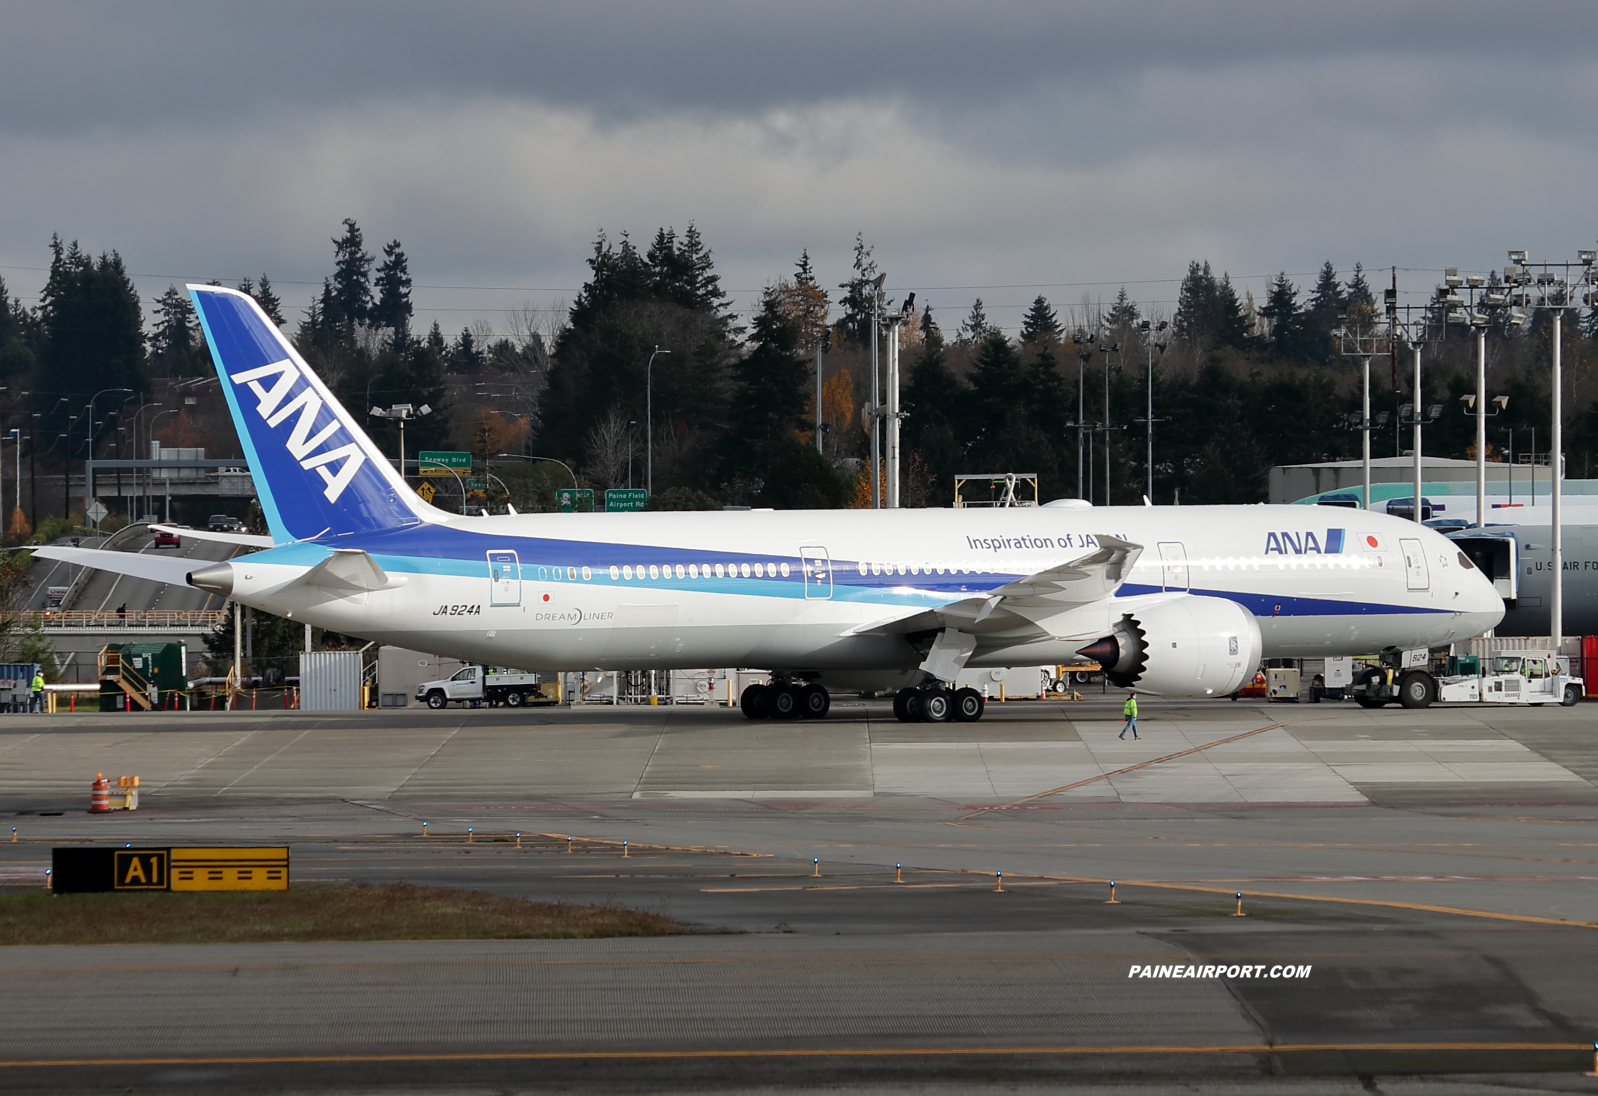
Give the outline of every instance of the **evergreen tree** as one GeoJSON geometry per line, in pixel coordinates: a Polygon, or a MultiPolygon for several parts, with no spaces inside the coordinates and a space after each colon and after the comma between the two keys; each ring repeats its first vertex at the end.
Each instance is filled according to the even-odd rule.
{"type": "Polygon", "coordinates": [[[486,356],[478,346],[470,327],[463,329],[459,337],[449,350],[446,361],[449,372],[469,375],[481,372],[486,364],[486,356]]]}
{"type": "MultiPolygon", "coordinates": [[[[980,341],[970,378],[971,392],[968,426],[968,455],[973,464],[996,470],[1034,471],[1051,484],[1059,484],[1058,454],[1051,438],[1052,428],[1038,424],[1058,412],[1059,403],[1047,404],[1037,398],[1038,371],[1024,366],[1017,351],[1000,332],[989,330],[980,341]]],[[[1044,395],[1044,399],[1054,398],[1053,392],[1044,395]]]]}
{"type": "Polygon", "coordinates": [[[961,344],[976,344],[985,339],[992,329],[987,320],[982,299],[978,296],[975,300],[971,310],[966,319],[961,324],[957,341],[961,344]]]}
{"type": "Polygon", "coordinates": [[[1129,332],[1137,325],[1141,318],[1138,306],[1130,298],[1124,285],[1119,290],[1110,310],[1104,316],[1105,325],[1118,333],[1124,341],[1129,332]]]}
{"type": "Polygon", "coordinates": [[[187,293],[177,289],[175,285],[171,285],[157,301],[155,330],[150,342],[151,367],[170,377],[183,377],[195,375],[198,371],[197,349],[198,337],[197,323],[191,299],[187,293]]]}
{"type": "Polygon", "coordinates": [[[392,343],[402,353],[409,339],[409,323],[413,314],[411,298],[412,279],[408,271],[408,261],[399,241],[394,240],[384,246],[384,260],[378,267],[375,282],[378,298],[369,315],[372,326],[389,329],[392,333],[392,343]]]}
{"type": "Polygon", "coordinates": [[[778,291],[769,288],[762,297],[762,310],[754,322],[755,346],[733,369],[728,422],[721,444],[724,481],[747,483],[754,501],[780,508],[836,508],[848,501],[849,485],[811,444],[800,441],[795,432],[806,425],[803,414],[810,381],[809,364],[798,354],[799,325],[785,311],[778,291]]]}
{"type": "MultiPolygon", "coordinates": [[[[93,394],[109,388],[123,395],[145,391],[145,339],[139,298],[118,253],[102,254],[97,261],[81,251],[76,242],[64,248],[58,236],[51,237],[52,263],[40,300],[41,345],[34,390],[67,396],[64,406],[76,415],[93,394]]],[[[67,412],[58,412],[54,422],[45,423],[45,433],[65,431],[67,412]]],[[[82,456],[82,448],[75,442],[70,457],[82,456]]]]}
{"type": "Polygon", "coordinates": [[[3,278],[0,278],[0,379],[16,376],[27,377],[35,367],[35,356],[29,344],[32,340],[34,323],[32,315],[23,307],[21,301],[9,298],[3,278]]]}
{"type": "Polygon", "coordinates": [[[353,219],[347,217],[343,222],[346,231],[342,237],[332,239],[335,246],[335,270],[330,283],[332,310],[325,299],[323,304],[324,322],[351,332],[356,325],[368,322],[372,302],[370,280],[373,256],[365,252],[361,230],[353,219]]]}
{"type": "Polygon", "coordinates": [[[1218,345],[1239,349],[1246,349],[1250,333],[1248,321],[1241,303],[1228,275],[1224,273],[1217,286],[1213,314],[1213,328],[1218,345]]]}
{"type": "Polygon", "coordinates": [[[830,304],[827,292],[817,283],[808,253],[806,249],[796,264],[796,272],[792,280],[782,279],[776,284],[782,312],[799,325],[799,348],[802,353],[813,354],[816,344],[826,338],[827,322],[830,304]]]}
{"type": "Polygon", "coordinates": [[[726,373],[734,358],[737,333],[709,252],[696,227],[678,238],[667,229],[656,234],[649,256],[641,255],[624,232],[616,246],[601,232],[588,263],[592,273],[571,307],[568,325],[554,346],[541,405],[537,444],[540,452],[581,461],[591,432],[600,419],[613,412],[644,425],[649,393],[653,397],[655,489],[716,487],[714,441],[725,425],[726,373]],[[671,353],[655,357],[652,369],[647,366],[656,347],[671,353]]]}
{"type": "MultiPolygon", "coordinates": [[[[873,282],[880,275],[871,248],[864,244],[863,233],[857,233],[850,279],[838,287],[844,291],[838,303],[842,314],[836,327],[844,337],[838,341],[860,346],[869,346],[871,335],[871,320],[873,312],[873,282]]],[[[880,315],[886,315],[893,303],[884,295],[878,306],[880,315]]]]}
{"type": "Polygon", "coordinates": [[[252,295],[264,312],[277,326],[281,327],[286,322],[281,310],[281,301],[274,291],[267,275],[263,273],[260,277],[259,282],[252,295]]]}
{"type": "Polygon", "coordinates": [[[1248,322],[1241,302],[1227,274],[1216,280],[1208,261],[1201,264],[1194,260],[1190,265],[1179,290],[1178,306],[1174,321],[1176,333],[1200,352],[1225,347],[1241,349],[1246,348],[1248,336],[1248,322]]]}
{"type": "Polygon", "coordinates": [[[1270,282],[1267,302],[1259,312],[1270,324],[1269,347],[1272,353],[1283,359],[1301,359],[1305,354],[1305,320],[1297,305],[1297,289],[1283,271],[1270,282]]]}
{"type": "Polygon", "coordinates": [[[906,450],[918,455],[932,477],[931,494],[938,504],[953,497],[955,475],[964,470],[968,424],[970,389],[948,368],[945,358],[945,342],[928,305],[920,317],[921,352],[909,371],[909,383],[904,392],[903,404],[905,413],[903,439],[906,450]]]}
{"type": "Polygon", "coordinates": [[[1347,303],[1334,266],[1329,259],[1322,266],[1315,286],[1304,308],[1304,326],[1305,352],[1312,360],[1324,363],[1331,354],[1331,333],[1337,326],[1347,303]]]}
{"type": "Polygon", "coordinates": [[[1044,296],[1040,294],[1035,298],[1023,319],[1020,332],[1020,340],[1023,345],[1032,346],[1037,344],[1052,345],[1060,340],[1062,330],[1056,313],[1044,296]]]}
{"type": "Polygon", "coordinates": [[[1208,262],[1190,261],[1188,270],[1179,288],[1178,301],[1173,323],[1176,334],[1190,344],[1200,346],[1212,338],[1210,316],[1216,289],[1216,284],[1208,262]]]}
{"type": "Polygon", "coordinates": [[[1364,275],[1362,263],[1356,262],[1353,276],[1348,283],[1346,295],[1346,306],[1350,308],[1361,306],[1371,310],[1375,310],[1375,299],[1372,291],[1364,275]]]}

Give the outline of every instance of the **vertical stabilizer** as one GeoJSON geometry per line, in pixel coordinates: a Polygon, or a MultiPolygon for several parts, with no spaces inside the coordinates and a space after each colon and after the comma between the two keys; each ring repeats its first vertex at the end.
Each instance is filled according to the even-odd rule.
{"type": "Polygon", "coordinates": [[[274,541],[280,543],[320,536],[386,529],[419,522],[432,510],[412,490],[251,297],[242,292],[210,285],[188,285],[274,541]]]}

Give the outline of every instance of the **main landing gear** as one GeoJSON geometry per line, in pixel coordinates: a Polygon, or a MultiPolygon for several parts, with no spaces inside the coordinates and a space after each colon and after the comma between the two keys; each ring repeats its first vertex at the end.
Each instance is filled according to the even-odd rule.
{"type": "Polygon", "coordinates": [[[896,718],[902,722],[974,722],[981,719],[985,709],[986,700],[978,690],[967,687],[950,691],[941,681],[926,685],[901,689],[894,698],[893,708],[896,718]]]}
{"type": "Polygon", "coordinates": [[[756,683],[744,689],[740,698],[741,711],[750,719],[824,719],[830,709],[830,695],[824,687],[818,684],[779,679],[768,685],[756,683]]]}

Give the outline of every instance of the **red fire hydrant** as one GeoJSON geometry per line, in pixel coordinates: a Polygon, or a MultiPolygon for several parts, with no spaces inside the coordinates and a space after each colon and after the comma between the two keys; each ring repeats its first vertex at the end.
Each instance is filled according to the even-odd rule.
{"type": "Polygon", "coordinates": [[[97,775],[91,786],[91,802],[90,813],[105,813],[110,811],[109,794],[109,782],[101,773],[97,775]]]}

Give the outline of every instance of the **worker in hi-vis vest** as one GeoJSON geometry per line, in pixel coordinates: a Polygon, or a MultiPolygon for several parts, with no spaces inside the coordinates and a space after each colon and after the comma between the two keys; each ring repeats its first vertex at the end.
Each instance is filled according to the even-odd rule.
{"type": "Polygon", "coordinates": [[[41,670],[36,670],[31,682],[31,704],[30,711],[35,712],[43,712],[43,700],[45,685],[45,679],[41,670]]]}
{"type": "Polygon", "coordinates": [[[1127,698],[1123,707],[1124,721],[1119,738],[1124,739],[1129,728],[1132,732],[1134,740],[1138,740],[1137,723],[1138,707],[1136,695],[1131,693],[1127,698]]]}

